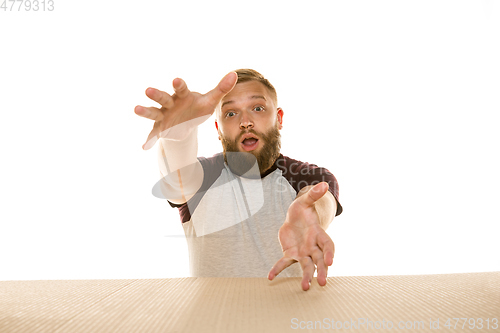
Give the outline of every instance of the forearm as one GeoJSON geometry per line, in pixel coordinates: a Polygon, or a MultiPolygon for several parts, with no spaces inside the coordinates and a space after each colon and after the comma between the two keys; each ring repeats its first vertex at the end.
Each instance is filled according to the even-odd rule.
{"type": "MultiPolygon", "coordinates": [[[[327,229],[333,220],[337,209],[337,204],[335,199],[330,191],[327,191],[319,200],[314,203],[314,207],[318,215],[319,219],[320,226],[325,230],[327,229]]],[[[303,188],[297,195],[296,199],[302,195],[308,192],[314,185],[310,185],[303,188]]]]}
{"type": "Polygon", "coordinates": [[[160,173],[162,178],[161,189],[165,198],[174,203],[180,204],[185,202],[195,194],[201,186],[203,179],[203,170],[201,165],[197,158],[198,145],[197,132],[197,128],[194,128],[189,135],[181,140],[175,140],[163,138],[159,138],[158,158],[160,173]]]}
{"type": "Polygon", "coordinates": [[[324,196],[315,203],[315,207],[319,217],[321,227],[326,231],[329,226],[333,220],[335,215],[336,209],[336,203],[335,199],[329,190],[324,196]]]}

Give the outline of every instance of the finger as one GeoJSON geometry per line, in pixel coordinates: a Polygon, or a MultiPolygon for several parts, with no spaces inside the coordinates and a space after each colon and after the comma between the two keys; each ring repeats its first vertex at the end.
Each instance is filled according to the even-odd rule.
{"type": "Polygon", "coordinates": [[[181,78],[177,78],[173,80],[173,86],[176,94],[179,98],[183,98],[187,97],[190,91],[189,90],[187,87],[187,85],[184,80],[180,79],[181,78]]]}
{"type": "Polygon", "coordinates": [[[206,96],[212,100],[214,107],[220,102],[222,98],[232,90],[236,84],[238,78],[236,72],[230,72],[220,81],[216,88],[207,93],[206,96]]]}
{"type": "Polygon", "coordinates": [[[135,107],[134,112],[138,115],[143,117],[146,118],[157,121],[162,120],[163,116],[162,112],[157,108],[153,107],[147,107],[139,106],[139,105],[135,107]]]}
{"type": "Polygon", "coordinates": [[[315,202],[325,195],[328,190],[329,186],[327,182],[322,182],[318,184],[309,189],[307,193],[299,197],[298,200],[301,200],[301,202],[308,206],[313,206],[315,202]]]}
{"type": "Polygon", "coordinates": [[[294,259],[286,257],[282,257],[281,259],[277,261],[271,269],[268,274],[268,278],[269,280],[273,280],[279,273],[292,264],[296,262],[294,259]]]}
{"type": "Polygon", "coordinates": [[[335,247],[334,243],[325,231],[325,233],[318,236],[318,245],[322,251],[323,253],[323,257],[325,264],[329,266],[333,264],[333,260],[335,251],[335,247]]]}
{"type": "Polygon", "coordinates": [[[321,251],[317,251],[313,256],[313,261],[316,266],[317,270],[317,280],[319,285],[322,286],[326,285],[327,269],[327,267],[323,259],[323,255],[321,251]]]}
{"type": "Polygon", "coordinates": [[[147,89],[146,90],[146,95],[151,99],[158,103],[167,109],[173,107],[174,103],[174,102],[171,96],[167,93],[163,91],[153,88],[149,88],[147,89]]]}
{"type": "Polygon", "coordinates": [[[303,278],[301,284],[303,290],[305,291],[309,289],[315,270],[315,266],[313,262],[311,257],[305,257],[300,260],[300,262],[303,272],[303,278]]]}

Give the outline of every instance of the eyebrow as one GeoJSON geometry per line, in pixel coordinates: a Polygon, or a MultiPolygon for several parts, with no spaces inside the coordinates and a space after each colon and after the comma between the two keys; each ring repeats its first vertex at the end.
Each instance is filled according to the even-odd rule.
{"type": "MultiPolygon", "coordinates": [[[[261,95],[252,95],[254,96],[250,96],[249,99],[262,99],[266,101],[267,101],[265,97],[261,95]]],[[[230,104],[235,102],[232,100],[228,100],[230,101],[223,102],[221,106],[221,110],[225,105],[230,104]]]]}

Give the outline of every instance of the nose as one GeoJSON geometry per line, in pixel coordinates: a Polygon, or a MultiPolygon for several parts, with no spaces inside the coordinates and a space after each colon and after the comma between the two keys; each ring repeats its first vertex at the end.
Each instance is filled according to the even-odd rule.
{"type": "Polygon", "coordinates": [[[246,112],[243,112],[240,123],[240,128],[241,130],[253,128],[254,126],[253,121],[248,115],[246,112]]]}

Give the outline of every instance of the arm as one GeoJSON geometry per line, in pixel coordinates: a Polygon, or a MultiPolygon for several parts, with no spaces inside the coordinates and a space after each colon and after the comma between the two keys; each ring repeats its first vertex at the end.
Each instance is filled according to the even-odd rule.
{"type": "Polygon", "coordinates": [[[203,182],[203,168],[197,158],[198,143],[197,134],[197,128],[195,128],[183,141],[170,140],[160,137],[158,148],[158,160],[161,179],[160,188],[164,198],[175,204],[182,204],[186,202],[197,193],[203,182]]]}
{"type": "MultiPolygon", "coordinates": [[[[325,195],[315,202],[314,206],[319,217],[319,223],[322,228],[326,231],[328,227],[334,219],[335,214],[337,210],[337,204],[336,200],[330,191],[327,191],[325,195]]],[[[315,185],[308,185],[303,188],[297,195],[296,200],[301,196],[309,191],[315,185]]]]}

